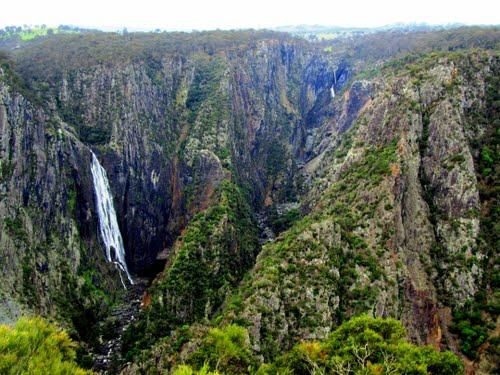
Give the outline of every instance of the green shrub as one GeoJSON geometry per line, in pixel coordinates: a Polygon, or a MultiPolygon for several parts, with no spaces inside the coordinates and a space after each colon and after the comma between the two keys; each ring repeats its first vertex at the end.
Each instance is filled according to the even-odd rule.
{"type": "Polygon", "coordinates": [[[207,367],[216,371],[221,371],[225,374],[245,374],[250,373],[252,368],[255,367],[255,362],[250,349],[250,342],[247,330],[244,328],[233,324],[220,328],[214,328],[210,330],[199,348],[191,357],[189,361],[193,365],[198,367],[203,366],[202,368],[207,367]]]}
{"type": "Polygon", "coordinates": [[[187,365],[182,365],[178,367],[173,371],[173,375],[220,375],[220,373],[216,371],[213,371],[215,372],[209,370],[208,365],[204,365],[199,371],[194,370],[193,368],[187,365]]]}
{"type": "Polygon", "coordinates": [[[481,159],[486,165],[490,167],[492,166],[494,162],[493,152],[487,145],[483,147],[481,151],[481,159]]]}
{"type": "Polygon", "coordinates": [[[439,352],[429,346],[422,347],[409,343],[406,339],[405,331],[401,323],[394,319],[373,318],[366,315],[362,315],[345,322],[338,328],[324,341],[303,342],[295,346],[291,351],[280,357],[273,364],[265,364],[259,369],[258,374],[325,374],[329,373],[350,374],[429,374],[450,375],[463,374],[463,366],[459,358],[450,352],[439,352]]]}
{"type": "Polygon", "coordinates": [[[69,337],[67,333],[59,329],[41,318],[21,318],[14,326],[0,325],[0,374],[66,374],[71,375],[90,374],[90,372],[80,368],[75,364],[76,355],[76,345],[69,337]]]}
{"type": "Polygon", "coordinates": [[[19,216],[16,216],[14,219],[7,217],[4,218],[4,225],[10,235],[15,238],[21,241],[26,242],[28,241],[27,236],[28,238],[23,222],[19,216]]]}
{"type": "Polygon", "coordinates": [[[80,137],[83,142],[88,143],[94,145],[101,145],[105,144],[109,142],[111,136],[111,132],[109,129],[99,128],[94,126],[90,126],[80,125],[78,128],[78,132],[80,137]]]}
{"type": "Polygon", "coordinates": [[[290,228],[293,224],[295,222],[301,218],[301,213],[299,209],[294,208],[281,215],[276,214],[278,213],[274,213],[270,218],[270,224],[274,232],[278,233],[290,228]]]}
{"type": "Polygon", "coordinates": [[[454,312],[454,322],[451,328],[453,332],[457,333],[459,335],[461,342],[460,348],[462,352],[472,359],[476,358],[478,348],[488,339],[488,331],[486,324],[481,315],[480,306],[475,303],[469,302],[462,308],[460,310],[456,309],[454,312]]]}

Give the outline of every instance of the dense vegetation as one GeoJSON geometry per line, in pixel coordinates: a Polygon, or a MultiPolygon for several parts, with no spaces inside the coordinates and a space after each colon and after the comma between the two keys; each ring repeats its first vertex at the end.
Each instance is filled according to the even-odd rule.
{"type": "Polygon", "coordinates": [[[499,49],[500,28],[466,27],[462,28],[454,28],[447,30],[434,31],[424,30],[407,33],[391,30],[368,34],[358,38],[341,38],[331,41],[322,41],[321,45],[359,62],[364,66],[368,63],[410,55],[418,55],[436,51],[448,52],[470,48],[499,49]]]}
{"type": "MultiPolygon", "coordinates": [[[[450,352],[439,352],[430,347],[419,347],[408,342],[405,337],[405,332],[400,322],[393,319],[374,318],[363,315],[345,322],[340,326],[327,338],[321,341],[304,341],[296,344],[292,350],[280,356],[272,363],[259,365],[257,358],[253,355],[247,330],[237,325],[230,325],[209,330],[196,349],[189,356],[185,364],[177,366],[173,371],[174,375],[259,374],[346,374],[350,373],[377,374],[383,373],[400,374],[415,374],[458,375],[463,373],[463,366],[460,360],[450,352]]],[[[40,318],[21,318],[14,327],[0,326],[0,373],[5,374],[28,374],[38,373],[63,374],[85,374],[90,373],[74,364],[76,344],[71,341],[66,333],[40,318]]]]}
{"type": "Polygon", "coordinates": [[[255,44],[264,38],[275,38],[281,40],[294,40],[288,34],[265,31],[242,31],[226,32],[220,31],[184,33],[180,32],[172,33],[129,33],[125,34],[111,33],[78,33],[74,34],[60,33],[47,38],[36,39],[30,43],[29,48],[22,48],[14,54],[18,55],[19,69],[33,83],[40,83],[55,82],[62,71],[74,69],[89,68],[98,64],[113,64],[148,59],[150,63],[159,62],[164,54],[187,55],[194,53],[206,53],[212,56],[222,50],[226,50],[230,53],[235,53],[255,44]]]}
{"type": "Polygon", "coordinates": [[[344,322],[330,335],[322,341],[303,341],[295,345],[292,350],[279,356],[273,363],[268,363],[258,366],[256,358],[252,358],[247,331],[243,328],[235,325],[211,329],[197,350],[190,355],[186,365],[179,366],[173,374],[205,374],[209,371],[225,374],[257,374],[261,375],[286,374],[412,374],[458,375],[463,373],[463,366],[459,358],[450,352],[439,352],[431,347],[419,347],[408,342],[402,324],[396,320],[377,318],[361,315],[344,322]]]}
{"type": "Polygon", "coordinates": [[[41,318],[20,318],[14,326],[0,325],[0,374],[43,374],[66,375],[80,375],[91,373],[78,367],[75,361],[77,345],[69,338],[68,334],[41,318]]]}
{"type": "Polygon", "coordinates": [[[345,322],[327,338],[320,342],[303,342],[295,346],[293,350],[279,358],[274,364],[264,366],[259,370],[260,374],[288,373],[301,374],[324,374],[328,373],[337,374],[431,374],[450,375],[463,373],[463,366],[460,360],[450,352],[439,352],[431,347],[419,347],[408,342],[405,337],[405,332],[400,322],[393,319],[372,318],[367,316],[359,316],[345,322]]]}

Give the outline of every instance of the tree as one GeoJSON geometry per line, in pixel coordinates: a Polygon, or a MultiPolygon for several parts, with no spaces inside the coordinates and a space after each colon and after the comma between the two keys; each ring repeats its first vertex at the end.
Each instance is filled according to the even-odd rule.
{"type": "Polygon", "coordinates": [[[229,325],[222,328],[214,328],[209,330],[200,347],[190,358],[189,362],[198,368],[202,366],[222,372],[225,374],[247,374],[255,364],[250,348],[250,342],[247,330],[245,328],[235,325],[229,325]]]}
{"type": "Polygon", "coordinates": [[[0,325],[0,374],[27,374],[80,375],[91,374],[89,371],[79,368],[75,362],[76,354],[76,345],[69,337],[67,333],[39,317],[33,318],[20,318],[13,327],[6,325],[0,325]]]}
{"type": "Polygon", "coordinates": [[[194,370],[193,368],[188,365],[182,365],[178,367],[173,371],[173,375],[221,375],[220,373],[216,371],[214,372],[210,371],[208,365],[206,364],[198,371],[194,370]]]}
{"type": "Polygon", "coordinates": [[[281,357],[273,364],[262,366],[259,370],[259,374],[285,373],[302,374],[416,374],[429,374],[450,375],[463,374],[463,365],[457,356],[450,352],[439,352],[429,346],[419,346],[409,343],[406,338],[405,330],[399,321],[392,319],[373,318],[366,315],[362,315],[345,322],[325,340],[321,342],[303,342],[297,345],[288,353],[281,357]]]}

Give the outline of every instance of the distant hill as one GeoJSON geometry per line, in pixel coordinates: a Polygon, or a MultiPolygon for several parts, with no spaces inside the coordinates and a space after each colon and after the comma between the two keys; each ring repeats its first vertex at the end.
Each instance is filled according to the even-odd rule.
{"type": "Polygon", "coordinates": [[[29,26],[25,25],[23,26],[8,26],[0,30],[0,49],[5,49],[10,50],[20,48],[21,43],[56,34],[69,34],[89,32],[100,32],[97,30],[93,30],[81,28],[75,26],[61,25],[57,27],[48,27],[45,25],[29,26]]]}
{"type": "Polygon", "coordinates": [[[437,31],[461,27],[465,26],[461,24],[431,25],[422,23],[416,24],[392,24],[384,26],[371,28],[367,27],[347,27],[337,26],[315,25],[293,25],[276,27],[274,30],[283,32],[287,32],[297,36],[303,37],[310,40],[326,40],[349,37],[359,36],[365,34],[377,33],[384,31],[406,32],[429,31],[437,31]]]}

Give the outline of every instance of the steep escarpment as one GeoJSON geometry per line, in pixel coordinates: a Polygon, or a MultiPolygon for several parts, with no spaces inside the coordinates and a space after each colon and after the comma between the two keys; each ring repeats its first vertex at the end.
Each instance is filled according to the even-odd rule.
{"type": "Polygon", "coordinates": [[[2,298],[6,303],[2,305],[2,320],[13,320],[21,313],[36,311],[40,314],[57,317],[84,333],[103,311],[112,296],[103,300],[104,292],[116,289],[116,274],[103,260],[97,240],[95,229],[97,217],[91,214],[94,202],[90,173],[90,153],[65,123],[59,117],[53,117],[25,97],[13,85],[15,75],[6,64],[0,72],[0,119],[2,148],[1,153],[1,180],[2,198],[0,203],[2,222],[0,238],[3,279],[1,290],[2,298]]]}
{"type": "MultiPolygon", "coordinates": [[[[138,275],[156,272],[163,262],[175,263],[174,240],[196,215],[217,204],[223,184],[233,184],[238,197],[252,206],[246,209],[243,222],[254,228],[253,211],[261,206],[296,200],[300,186],[296,178],[299,161],[309,151],[303,151],[324,116],[328,116],[331,89],[340,90],[349,75],[347,66],[307,44],[280,34],[258,37],[236,36],[234,41],[220,41],[217,34],[194,42],[184,51],[168,46],[154,54],[143,44],[140,50],[134,50],[136,41],[107,35],[87,36],[92,42],[86,48],[74,49],[80,43],[85,44],[80,35],[49,38],[16,54],[16,69],[9,73],[9,89],[21,99],[20,115],[11,114],[10,97],[5,96],[6,112],[5,143],[20,142],[41,151],[44,163],[38,172],[38,180],[26,179],[24,188],[11,188],[12,193],[21,194],[11,199],[11,206],[17,208],[29,205],[44,209],[25,215],[43,222],[44,231],[56,233],[64,241],[73,236],[85,261],[96,260],[82,274],[87,281],[99,284],[104,263],[98,234],[92,180],[89,171],[91,149],[95,152],[108,175],[130,270],[138,275]],[[48,228],[56,219],[73,229],[48,228]],[[28,127],[29,119],[36,116],[26,112],[28,107],[38,114],[34,121],[37,128],[28,127]],[[110,45],[115,49],[112,60],[107,59],[110,45]],[[34,132],[39,137],[30,142],[30,132],[34,132]],[[9,138],[8,133],[26,131],[9,138]]],[[[17,181],[17,173],[10,173],[10,167],[35,169],[34,151],[14,154],[6,147],[4,180],[6,184],[17,181]]],[[[251,234],[252,245],[244,251],[245,262],[230,270],[238,276],[230,284],[234,286],[251,265],[256,254],[255,235],[251,234]]],[[[45,266],[35,267],[24,267],[27,280],[36,279],[45,284],[45,266]]],[[[19,233],[31,226],[14,216],[13,225],[19,233]]],[[[35,309],[44,304],[40,301],[28,301],[23,306],[35,309]]],[[[215,311],[221,303],[221,294],[208,310],[215,311]]],[[[10,272],[19,275],[20,264],[8,266],[10,272]]],[[[5,295],[17,300],[16,293],[7,286],[5,295]]],[[[68,273],[78,274],[78,260],[68,273]]],[[[239,225],[237,233],[253,233],[239,225]]],[[[77,302],[62,297],[60,304],[77,302]]],[[[46,238],[31,232],[27,237],[46,238]]],[[[47,267],[62,270],[59,264],[51,265],[47,267]]],[[[67,260],[74,256],[60,255],[67,260]]]]}
{"type": "Polygon", "coordinates": [[[324,181],[312,213],[297,225],[297,230],[285,234],[261,253],[251,283],[243,287],[243,311],[238,314],[252,322],[257,351],[264,344],[263,354],[269,352],[263,332],[270,336],[282,338],[282,345],[286,345],[288,337],[322,337],[329,321],[333,325],[340,314],[350,315],[364,309],[382,315],[395,315],[404,321],[412,338],[417,341],[454,347],[454,341],[447,331],[447,307],[460,307],[476,294],[481,281],[485,255],[479,246],[478,188],[474,163],[476,152],[474,144],[490,129],[492,123],[485,123],[472,134],[466,114],[475,101],[486,102],[485,84],[494,73],[499,58],[495,55],[471,54],[464,56],[432,56],[378,82],[376,93],[359,114],[357,127],[344,142],[352,143],[342,162],[342,146],[325,167],[328,172],[316,182],[324,181]],[[303,277],[312,273],[320,275],[324,271],[325,279],[303,277]],[[313,318],[313,322],[303,323],[306,317],[313,318]],[[294,293],[298,284],[302,293],[294,293]],[[284,285],[276,291],[275,284],[284,285]]]}
{"type": "MultiPolygon", "coordinates": [[[[469,50],[405,56],[391,61],[361,62],[363,50],[350,53],[303,41],[278,33],[249,31],[182,34],[112,34],[58,35],[32,42],[16,51],[12,61],[3,62],[0,86],[1,171],[2,264],[7,282],[2,288],[2,319],[33,311],[60,319],[77,328],[81,338],[96,345],[114,332],[105,321],[98,330],[89,330],[119,298],[120,280],[115,268],[106,263],[99,233],[90,163],[92,150],[98,157],[108,178],[132,276],[157,277],[142,298],[140,316],[119,304],[111,307],[112,311],[125,311],[132,322],[123,336],[123,353],[116,353],[116,369],[122,359],[133,361],[124,371],[132,373],[157,369],[170,370],[182,361],[203,365],[203,346],[226,331],[242,339],[251,368],[274,361],[301,340],[325,341],[344,320],[361,313],[401,319],[412,342],[464,353],[482,369],[493,363],[495,339],[489,339],[497,320],[495,215],[497,174],[498,54],[495,50],[469,50]],[[270,226],[278,234],[261,247],[258,230],[270,226]]],[[[397,53],[380,51],[384,59],[397,53]]]]}
{"type": "MultiPolygon", "coordinates": [[[[349,317],[364,312],[379,316],[395,316],[403,322],[413,342],[458,350],[470,339],[452,321],[475,297],[485,281],[492,255],[485,250],[480,232],[489,226],[480,213],[480,184],[481,149],[486,134],[491,134],[494,121],[471,121],[470,113],[485,113],[491,104],[490,82],[495,79],[499,59],[494,52],[469,52],[452,54],[430,54],[403,66],[392,64],[385,67],[374,78],[353,82],[331,106],[330,115],[322,124],[311,144],[311,150],[318,150],[300,170],[304,182],[303,211],[307,214],[261,250],[254,266],[234,293],[226,299],[222,310],[211,323],[174,330],[142,357],[142,365],[129,367],[126,372],[146,371],[151,365],[170,368],[180,361],[190,361],[210,325],[223,326],[235,323],[247,328],[253,353],[260,362],[271,361],[300,340],[321,340],[328,336],[337,325],[349,317]]],[[[489,297],[488,320],[495,328],[495,298],[490,288],[489,297]]]]}
{"type": "Polygon", "coordinates": [[[230,309],[230,316],[248,319],[256,350],[265,355],[286,346],[297,337],[312,338],[324,337],[327,331],[346,315],[368,310],[377,315],[396,315],[405,322],[413,339],[420,342],[453,345],[453,339],[446,333],[446,306],[460,306],[475,295],[482,273],[484,255],[478,245],[479,221],[478,215],[479,202],[472,144],[489,128],[489,124],[474,134],[468,133],[469,124],[465,115],[473,98],[485,102],[485,83],[493,65],[498,64],[498,57],[485,54],[472,54],[464,56],[432,56],[404,70],[374,81],[374,94],[359,113],[356,126],[343,141],[343,145],[319,164],[315,181],[321,187],[312,187],[318,198],[312,202],[312,213],[278,238],[276,242],[266,246],[260,255],[249,282],[243,284],[239,296],[242,310],[230,309]]]}
{"type": "MultiPolygon", "coordinates": [[[[92,65],[83,67],[72,60],[70,43],[80,42],[81,36],[46,42],[20,53],[18,63],[29,85],[74,129],[81,141],[98,151],[111,181],[131,269],[141,274],[154,264],[157,254],[169,248],[180,231],[196,212],[207,207],[211,195],[222,179],[223,169],[231,171],[238,183],[249,187],[251,200],[257,205],[293,200],[299,188],[296,181],[298,157],[307,153],[312,134],[328,113],[331,87],[339,91],[349,75],[348,66],[304,43],[278,34],[275,38],[251,40],[236,38],[238,51],[232,41],[222,44],[215,34],[205,45],[202,40],[183,54],[157,43],[161,53],[146,51],[113,60],[96,61],[92,65]],[[49,60],[56,55],[53,68],[41,68],[36,60],[49,60]],[[69,60],[68,64],[56,63],[65,57],[69,60]],[[67,45],[67,50],[56,43],[67,45]]],[[[107,52],[96,46],[79,58],[86,61],[107,52]]],[[[116,55],[120,56],[121,48],[133,47],[136,41],[123,38],[124,46],[117,47],[116,55]]]]}

